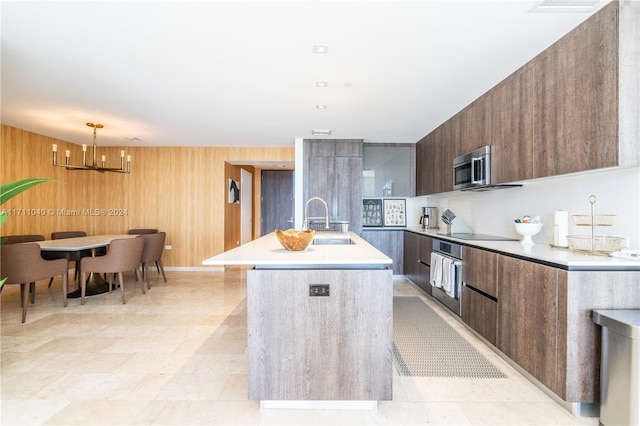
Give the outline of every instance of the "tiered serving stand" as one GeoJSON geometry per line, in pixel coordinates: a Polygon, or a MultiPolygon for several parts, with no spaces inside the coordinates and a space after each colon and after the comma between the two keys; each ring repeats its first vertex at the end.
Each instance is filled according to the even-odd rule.
{"type": "Polygon", "coordinates": [[[607,255],[613,252],[620,251],[624,242],[624,238],[611,236],[601,236],[595,235],[595,228],[602,226],[611,226],[615,223],[616,215],[606,214],[595,214],[595,208],[596,198],[594,194],[588,198],[591,205],[591,215],[586,214],[572,215],[575,226],[588,226],[592,229],[590,235],[573,235],[567,236],[568,245],[570,250],[582,253],[607,255]]]}

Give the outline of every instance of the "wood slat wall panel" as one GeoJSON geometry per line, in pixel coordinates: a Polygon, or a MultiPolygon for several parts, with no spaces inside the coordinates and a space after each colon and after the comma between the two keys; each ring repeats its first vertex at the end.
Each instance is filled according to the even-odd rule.
{"type": "MultiPolygon", "coordinates": [[[[2,125],[2,153],[0,177],[2,183],[25,178],[44,177],[59,180],[32,188],[4,204],[1,209],[44,209],[55,213],[42,216],[11,216],[2,227],[2,235],[39,233],[49,238],[52,231],[83,230],[91,235],[107,233],[126,233],[129,229],[143,227],[156,228],[167,232],[167,243],[172,245],[173,249],[162,254],[165,266],[199,267],[203,259],[224,252],[224,240],[226,189],[224,170],[224,161],[294,161],[294,148],[160,147],[126,147],[126,153],[132,155],[132,171],[130,175],[81,171],[71,171],[51,165],[51,144],[56,143],[63,162],[65,149],[72,150],[72,163],[80,163],[80,146],[67,142],[2,125]],[[105,209],[107,215],[91,216],[83,213],[87,209],[105,209]],[[126,215],[109,215],[109,209],[124,209],[128,210],[126,215]],[[63,216],[62,211],[78,213],[72,216],[63,216]]],[[[107,155],[107,166],[117,166],[108,160],[118,161],[122,147],[100,147],[98,153],[107,155]]],[[[259,203],[253,207],[259,211],[259,203]]]]}

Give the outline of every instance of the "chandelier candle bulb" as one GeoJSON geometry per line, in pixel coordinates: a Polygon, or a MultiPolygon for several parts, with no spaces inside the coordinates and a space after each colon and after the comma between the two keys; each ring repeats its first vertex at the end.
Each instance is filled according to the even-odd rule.
{"type": "Polygon", "coordinates": [[[57,152],[57,145],[55,144],[53,144],[52,147],[54,153],[57,152]]]}
{"type": "Polygon", "coordinates": [[[84,144],[82,146],[82,151],[85,152],[86,152],[87,148],[87,146],[88,145],[84,144]]]}
{"type": "Polygon", "coordinates": [[[121,157],[123,158],[125,155],[125,151],[123,150],[121,150],[121,157]]]}

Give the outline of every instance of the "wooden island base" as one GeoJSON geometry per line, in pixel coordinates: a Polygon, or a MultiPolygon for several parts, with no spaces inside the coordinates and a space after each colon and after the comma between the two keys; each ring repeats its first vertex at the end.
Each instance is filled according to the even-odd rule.
{"type": "MultiPolygon", "coordinates": [[[[247,274],[249,399],[264,401],[266,407],[294,401],[304,402],[304,406],[318,402],[317,406],[322,408],[322,403],[373,402],[392,399],[392,315],[393,293],[392,271],[388,269],[251,269],[247,274]],[[309,289],[315,285],[328,286],[328,295],[323,291],[309,289]]],[[[371,409],[377,405],[368,404],[361,407],[371,409]]]]}

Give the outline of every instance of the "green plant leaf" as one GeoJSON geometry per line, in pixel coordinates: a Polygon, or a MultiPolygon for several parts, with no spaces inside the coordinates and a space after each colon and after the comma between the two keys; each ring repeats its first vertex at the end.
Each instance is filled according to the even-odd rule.
{"type": "Polygon", "coordinates": [[[22,192],[34,186],[46,182],[51,181],[54,179],[42,178],[31,178],[29,179],[24,179],[7,183],[0,185],[0,204],[4,204],[8,200],[22,192]]]}
{"type": "MultiPolygon", "coordinates": [[[[52,181],[55,179],[41,178],[28,178],[0,185],[0,205],[29,188],[44,182],[52,181]]],[[[0,212],[0,226],[5,222],[8,216],[7,212],[0,212]]],[[[7,278],[0,279],[0,288],[2,287],[6,279],[7,278]]],[[[5,242],[0,240],[0,244],[5,242]]]]}

